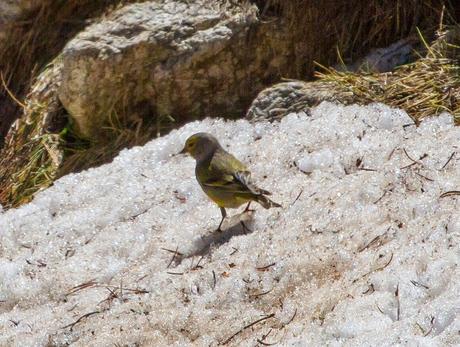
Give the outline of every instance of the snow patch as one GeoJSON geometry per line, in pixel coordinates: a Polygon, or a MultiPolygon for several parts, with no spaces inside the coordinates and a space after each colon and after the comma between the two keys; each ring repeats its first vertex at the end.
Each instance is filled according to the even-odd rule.
{"type": "Polygon", "coordinates": [[[459,156],[460,132],[448,114],[425,120],[417,128],[405,112],[379,104],[344,106],[324,102],[308,114],[292,114],[275,123],[209,119],[187,125],[141,147],[124,150],[112,163],[61,178],[27,205],[0,213],[0,346],[94,345],[191,346],[215,345],[228,341],[227,345],[255,345],[259,341],[289,346],[321,345],[340,346],[386,346],[403,345],[452,346],[460,344],[460,299],[459,242],[460,238],[459,197],[455,195],[441,197],[443,193],[460,189],[459,156]],[[225,232],[213,233],[220,220],[220,210],[205,197],[194,177],[194,160],[178,153],[189,135],[203,130],[214,134],[224,147],[248,165],[258,186],[271,191],[273,200],[282,204],[284,208],[265,210],[257,205],[253,215],[237,216],[242,211],[228,210],[230,217],[225,232]],[[246,230],[237,222],[240,217],[246,218],[246,230]],[[243,328],[261,319],[250,328],[243,328]]]}

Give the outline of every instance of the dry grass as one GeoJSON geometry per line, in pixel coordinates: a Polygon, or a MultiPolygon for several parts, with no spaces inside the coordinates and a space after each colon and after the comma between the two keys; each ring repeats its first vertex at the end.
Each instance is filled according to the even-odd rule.
{"type": "Polygon", "coordinates": [[[171,126],[170,121],[152,124],[146,123],[144,119],[128,124],[122,120],[129,118],[114,114],[111,118],[111,124],[107,124],[102,135],[97,141],[91,142],[77,137],[68,123],[57,133],[47,133],[43,126],[44,118],[50,115],[50,108],[54,116],[65,117],[65,112],[60,104],[54,108],[54,94],[47,99],[29,104],[26,110],[27,117],[19,119],[15,125],[16,131],[10,132],[5,146],[0,153],[0,203],[6,208],[16,207],[31,200],[37,191],[49,187],[58,178],[70,172],[76,172],[111,161],[120,150],[144,144],[160,132],[169,130],[171,126]]]}
{"type": "Polygon", "coordinates": [[[149,140],[154,137],[158,130],[155,126],[148,126],[139,131],[137,127],[124,126],[107,130],[105,139],[100,141],[91,143],[75,137],[67,126],[59,134],[36,134],[37,124],[41,122],[40,113],[37,118],[32,122],[28,124],[22,121],[18,123],[18,130],[13,138],[9,138],[13,145],[7,146],[1,151],[0,168],[0,204],[7,208],[16,207],[31,200],[36,192],[50,186],[58,178],[70,172],[75,172],[108,162],[122,149],[144,144],[149,140]],[[21,139],[29,139],[26,143],[21,139]]]}
{"type": "MultiPolygon", "coordinates": [[[[24,12],[23,16],[14,21],[7,29],[6,35],[7,39],[0,48],[0,69],[11,92],[19,99],[24,99],[29,91],[35,79],[46,65],[57,56],[69,39],[85,27],[92,18],[98,18],[113,7],[129,1],[123,0],[40,0],[40,5],[32,10],[24,12]]],[[[10,97],[4,88],[0,88],[0,140],[6,133],[13,121],[22,115],[22,110],[10,97]]]]}
{"type": "Polygon", "coordinates": [[[353,102],[363,103],[380,102],[406,110],[411,117],[417,122],[424,117],[438,114],[444,111],[454,115],[456,122],[460,124],[460,67],[458,59],[460,55],[460,47],[453,42],[460,42],[460,31],[458,27],[453,27],[446,33],[442,34],[438,40],[432,45],[427,47],[427,55],[413,63],[399,67],[394,72],[377,74],[359,74],[348,72],[340,72],[330,68],[323,68],[324,72],[316,74],[323,81],[332,83],[333,88],[344,94],[353,95],[353,102]]]}
{"type": "MultiPolygon", "coordinates": [[[[31,196],[39,189],[49,186],[57,176],[57,171],[62,162],[63,157],[60,148],[62,141],[60,134],[46,132],[47,117],[63,113],[51,90],[44,95],[38,94],[24,105],[24,117],[16,121],[6,140],[5,146],[0,152],[0,203],[5,207],[14,207],[30,200],[31,196]]],[[[52,87],[53,74],[54,70],[50,68],[42,76],[44,90],[52,87]]]]}
{"type": "Polygon", "coordinates": [[[316,67],[313,62],[319,62],[326,66],[334,65],[341,58],[347,63],[354,61],[364,55],[372,48],[383,47],[415,33],[418,26],[430,40],[439,21],[445,3],[447,8],[444,12],[446,19],[451,7],[448,1],[426,0],[420,0],[406,1],[402,0],[384,1],[362,1],[358,0],[344,1],[327,0],[323,1],[293,0],[253,0],[261,10],[261,16],[268,22],[272,21],[283,27],[276,30],[288,30],[292,47],[289,52],[294,52],[292,59],[292,71],[285,73],[284,77],[305,79],[311,78],[316,67]]]}

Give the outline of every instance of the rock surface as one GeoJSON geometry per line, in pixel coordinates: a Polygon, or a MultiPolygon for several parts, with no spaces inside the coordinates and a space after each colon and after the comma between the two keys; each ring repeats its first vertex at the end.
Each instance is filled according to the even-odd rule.
{"type": "Polygon", "coordinates": [[[154,1],[129,5],[115,12],[108,18],[89,27],[66,46],[63,52],[63,64],[62,83],[59,93],[60,100],[74,119],[81,135],[90,137],[95,135],[112,110],[120,111],[129,106],[147,104],[150,112],[158,117],[171,116],[177,120],[215,116],[231,105],[230,113],[238,110],[238,106],[251,97],[248,84],[252,85],[250,90],[255,90],[258,84],[253,78],[262,79],[271,71],[260,71],[261,62],[252,58],[246,46],[246,39],[251,25],[257,22],[255,6],[228,8],[217,2],[204,1],[188,4],[177,1],[166,1],[161,3],[154,1]]]}
{"type": "Polygon", "coordinates": [[[338,101],[344,103],[352,101],[352,95],[337,90],[334,85],[325,81],[306,82],[300,81],[292,81],[276,84],[266,89],[259,93],[252,103],[245,117],[252,121],[260,121],[264,119],[272,121],[281,119],[286,115],[293,112],[305,111],[323,101],[338,101]]]}

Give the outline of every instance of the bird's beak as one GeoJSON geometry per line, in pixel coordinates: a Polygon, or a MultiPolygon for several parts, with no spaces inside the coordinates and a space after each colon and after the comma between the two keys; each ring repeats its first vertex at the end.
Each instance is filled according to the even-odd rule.
{"type": "Polygon", "coordinates": [[[187,152],[186,147],[185,147],[177,154],[186,154],[187,152]]]}

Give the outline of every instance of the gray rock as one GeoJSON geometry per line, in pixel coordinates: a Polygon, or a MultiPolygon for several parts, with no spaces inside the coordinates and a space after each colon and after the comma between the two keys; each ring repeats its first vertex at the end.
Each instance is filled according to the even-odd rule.
{"type": "Polygon", "coordinates": [[[263,90],[254,100],[248,110],[246,116],[249,120],[254,121],[267,120],[271,121],[278,120],[290,113],[303,111],[308,112],[309,108],[318,104],[323,101],[335,101],[343,103],[347,103],[351,101],[353,95],[340,92],[335,88],[333,84],[323,81],[308,82],[298,81],[291,81],[289,82],[279,83],[263,90]]]}
{"type": "Polygon", "coordinates": [[[101,127],[113,111],[124,117],[129,117],[129,107],[147,103],[155,117],[170,116],[180,121],[219,115],[223,110],[230,109],[235,113],[242,112],[246,98],[255,96],[248,92],[249,85],[255,91],[261,89],[260,78],[273,72],[260,70],[261,61],[248,54],[247,35],[251,25],[257,22],[256,8],[252,6],[225,7],[218,1],[201,0],[192,2],[165,0],[127,5],[100,22],[90,26],[67,44],[62,55],[62,82],[58,92],[61,102],[74,119],[78,130],[82,136],[91,137],[97,136],[101,127]]]}
{"type": "Polygon", "coordinates": [[[345,65],[337,65],[333,67],[339,71],[365,72],[380,73],[393,71],[398,66],[414,61],[419,56],[414,52],[419,52],[423,50],[423,48],[418,37],[407,37],[409,38],[402,39],[384,48],[379,48],[373,49],[364,57],[351,64],[345,65]]]}

